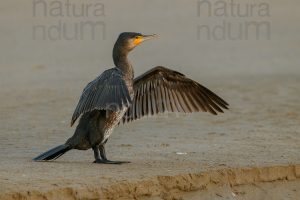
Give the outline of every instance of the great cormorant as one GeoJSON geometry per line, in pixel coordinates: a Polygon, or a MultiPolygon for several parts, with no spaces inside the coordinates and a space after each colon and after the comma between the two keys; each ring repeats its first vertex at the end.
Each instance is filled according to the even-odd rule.
{"type": "Polygon", "coordinates": [[[81,115],[79,123],[76,128],[74,135],[65,142],[65,144],[58,146],[34,158],[35,161],[48,160],[52,160],[58,158],[66,152],[72,149],[86,150],[92,148],[94,152],[95,163],[117,164],[124,163],[121,161],[111,161],[107,159],[105,151],[105,145],[114,128],[120,122],[127,123],[147,115],[152,115],[165,112],[182,112],[186,113],[197,112],[209,112],[215,115],[223,109],[228,109],[228,104],[224,100],[208,89],[195,81],[191,80],[181,73],[161,66],[156,67],[134,79],[134,70],[127,57],[128,53],[141,43],[149,39],[155,38],[157,35],[143,35],[139,33],[129,32],[125,32],[120,34],[113,48],[113,59],[115,67],[105,71],[99,76],[85,87],[72,117],[71,122],[71,127],[81,115]]]}

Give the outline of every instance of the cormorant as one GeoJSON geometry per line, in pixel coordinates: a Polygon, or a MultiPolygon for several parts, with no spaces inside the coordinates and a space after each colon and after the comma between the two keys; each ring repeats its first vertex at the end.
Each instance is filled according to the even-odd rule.
{"type": "Polygon", "coordinates": [[[228,103],[207,88],[188,78],[183,74],[159,65],[134,79],[134,70],[127,57],[128,53],[141,43],[149,39],[155,38],[157,35],[143,35],[139,33],[129,32],[125,32],[120,34],[113,48],[113,59],[115,67],[105,71],[99,76],[85,87],[72,117],[71,122],[71,127],[81,115],[79,123],[76,128],[74,135],[65,142],[65,144],[58,146],[34,158],[35,161],[47,160],[53,160],[59,157],[71,149],[86,150],[92,148],[94,152],[95,163],[118,164],[125,162],[119,161],[111,161],[107,159],[105,151],[105,145],[114,128],[121,121],[125,123],[135,120],[147,115],[152,115],[165,112],[183,112],[187,113],[196,112],[209,112],[215,115],[223,109],[228,109],[228,103]]]}

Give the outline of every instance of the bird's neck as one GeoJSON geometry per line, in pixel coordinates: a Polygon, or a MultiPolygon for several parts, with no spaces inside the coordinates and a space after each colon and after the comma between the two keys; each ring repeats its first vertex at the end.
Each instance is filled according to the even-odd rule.
{"type": "Polygon", "coordinates": [[[125,76],[129,78],[133,78],[134,74],[133,68],[131,64],[128,59],[128,51],[124,51],[124,50],[118,48],[114,48],[113,53],[113,59],[115,66],[121,70],[124,74],[125,76]]]}

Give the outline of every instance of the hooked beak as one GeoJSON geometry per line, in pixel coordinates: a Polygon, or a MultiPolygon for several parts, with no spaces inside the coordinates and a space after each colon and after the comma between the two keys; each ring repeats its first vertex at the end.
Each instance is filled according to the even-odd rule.
{"type": "Polygon", "coordinates": [[[150,35],[143,35],[142,37],[142,41],[144,41],[152,39],[158,38],[158,35],[154,34],[150,35]]]}
{"type": "Polygon", "coordinates": [[[155,34],[151,35],[143,35],[139,36],[133,40],[134,47],[135,46],[136,46],[147,40],[153,39],[157,37],[157,35],[155,34]]]}

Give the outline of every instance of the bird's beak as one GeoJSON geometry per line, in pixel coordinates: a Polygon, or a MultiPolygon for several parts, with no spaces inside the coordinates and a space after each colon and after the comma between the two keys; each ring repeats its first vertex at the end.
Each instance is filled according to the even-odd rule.
{"type": "Polygon", "coordinates": [[[143,35],[142,37],[142,41],[144,41],[152,39],[158,38],[158,35],[154,34],[150,35],[143,35]]]}
{"type": "Polygon", "coordinates": [[[133,40],[134,46],[136,46],[147,40],[153,39],[157,37],[159,37],[155,34],[151,35],[145,35],[139,36],[133,40]]]}

